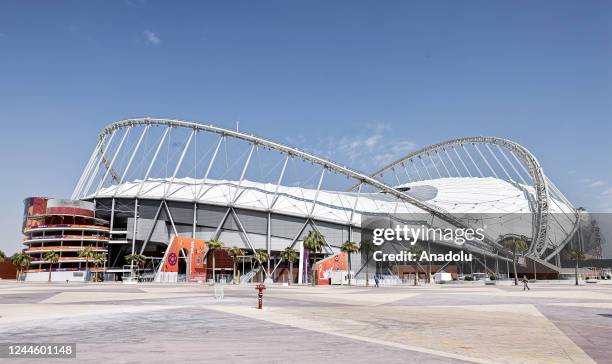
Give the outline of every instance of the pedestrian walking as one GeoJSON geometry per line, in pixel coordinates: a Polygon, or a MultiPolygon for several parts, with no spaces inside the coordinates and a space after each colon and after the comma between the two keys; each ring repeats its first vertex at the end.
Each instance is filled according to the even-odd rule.
{"type": "Polygon", "coordinates": [[[374,278],[375,283],[375,287],[378,288],[379,288],[379,278],[376,274],[374,278]]]}
{"type": "Polygon", "coordinates": [[[524,275],[522,279],[523,287],[524,292],[526,290],[530,290],[530,287],[528,286],[529,280],[528,280],[526,275],[524,275]]]}

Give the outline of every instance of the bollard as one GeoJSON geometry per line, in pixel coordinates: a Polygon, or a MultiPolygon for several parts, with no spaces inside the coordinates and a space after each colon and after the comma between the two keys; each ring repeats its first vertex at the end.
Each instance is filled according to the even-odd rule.
{"type": "Polygon", "coordinates": [[[255,288],[257,291],[258,289],[258,304],[257,308],[260,309],[262,309],[263,303],[263,292],[266,288],[267,287],[263,284],[258,284],[255,288]]]}

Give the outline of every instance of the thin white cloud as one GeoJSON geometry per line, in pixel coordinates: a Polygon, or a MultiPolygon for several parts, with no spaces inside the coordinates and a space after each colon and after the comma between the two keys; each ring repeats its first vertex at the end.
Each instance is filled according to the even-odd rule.
{"type": "Polygon", "coordinates": [[[150,45],[157,46],[161,43],[161,40],[157,34],[149,30],[144,30],[143,32],[145,39],[145,43],[150,45]]]}
{"type": "Polygon", "coordinates": [[[596,180],[588,185],[588,186],[593,188],[597,187],[601,187],[606,185],[606,183],[604,181],[600,180],[596,180]]]}
{"type": "Polygon", "coordinates": [[[307,138],[301,135],[297,135],[286,139],[290,145],[307,150],[319,155],[341,163],[345,163],[353,167],[366,172],[374,170],[416,149],[417,144],[411,141],[398,139],[394,134],[392,128],[387,124],[378,122],[369,124],[362,128],[363,132],[350,135],[336,136],[331,135],[306,142],[307,138]]]}
{"type": "Polygon", "coordinates": [[[371,148],[376,147],[382,138],[382,135],[372,135],[364,140],[364,145],[369,148],[371,148]]]}

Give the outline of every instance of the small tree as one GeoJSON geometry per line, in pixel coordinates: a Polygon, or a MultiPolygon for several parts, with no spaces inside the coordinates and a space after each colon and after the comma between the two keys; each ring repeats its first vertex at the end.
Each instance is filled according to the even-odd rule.
{"type": "Polygon", "coordinates": [[[366,284],[365,282],[366,287],[369,286],[369,264],[370,255],[372,251],[374,248],[374,246],[371,241],[367,240],[365,240],[361,242],[359,249],[362,254],[366,256],[365,269],[366,267],[366,284]]]}
{"type": "Polygon", "coordinates": [[[323,235],[319,232],[315,230],[310,230],[303,242],[304,246],[309,252],[313,254],[312,274],[313,276],[312,283],[313,287],[316,284],[315,279],[315,275],[314,266],[316,263],[316,254],[322,250],[325,243],[325,239],[323,235]]]}
{"type": "Polygon", "coordinates": [[[299,252],[290,247],[288,247],[280,253],[281,258],[287,261],[289,265],[289,275],[288,284],[291,284],[293,280],[293,265],[294,261],[298,259],[299,255],[299,252]]]}
{"type": "Polygon", "coordinates": [[[237,271],[237,258],[238,256],[242,256],[244,255],[244,251],[240,248],[236,246],[234,246],[230,248],[229,247],[228,252],[232,258],[233,264],[233,275],[234,277],[233,282],[236,283],[238,278],[237,271]]]}
{"type": "Polygon", "coordinates": [[[27,254],[24,252],[18,252],[20,253],[15,253],[11,258],[12,263],[17,267],[17,274],[16,278],[17,280],[21,280],[23,271],[29,268],[30,265],[32,260],[31,256],[27,254]]]}
{"type": "Polygon", "coordinates": [[[0,262],[3,262],[7,260],[7,257],[5,253],[3,252],[5,251],[0,250],[0,262]]]}
{"type": "Polygon", "coordinates": [[[89,261],[94,259],[94,254],[95,256],[96,252],[92,246],[86,246],[88,247],[84,247],[78,252],[78,256],[82,258],[85,258],[86,262],[85,270],[88,271],[88,265],[89,261]]]}
{"type": "Polygon", "coordinates": [[[213,282],[216,282],[216,275],[215,271],[216,267],[215,255],[215,251],[219,249],[224,249],[224,243],[221,241],[217,239],[213,239],[207,242],[208,248],[208,253],[213,255],[212,256],[212,260],[213,264],[212,272],[213,282]]]}
{"type": "Polygon", "coordinates": [[[53,264],[58,262],[60,257],[58,253],[52,250],[44,254],[44,260],[48,262],[49,264],[49,273],[48,280],[49,284],[51,282],[52,274],[52,268],[53,264]]]}
{"type": "Polygon", "coordinates": [[[577,250],[572,250],[570,254],[573,260],[574,258],[575,262],[575,285],[579,285],[578,273],[579,265],[579,261],[584,260],[585,258],[585,252],[579,249],[575,249],[577,250]]]}
{"type": "Polygon", "coordinates": [[[263,249],[257,249],[254,254],[255,259],[258,261],[263,271],[265,272],[265,268],[264,268],[263,264],[268,261],[270,257],[267,251],[263,249]]]}
{"type": "Polygon", "coordinates": [[[145,264],[146,260],[145,256],[141,254],[133,253],[134,254],[129,254],[124,256],[125,261],[131,265],[135,265],[139,268],[141,267],[140,266],[145,264]]]}
{"type": "MultiPolygon", "coordinates": [[[[101,252],[95,252],[92,257],[95,268],[104,266],[106,261],[106,257],[105,253],[101,252]]],[[[97,273],[98,275],[97,271],[94,276],[94,281],[97,281],[97,273]]]]}
{"type": "Polygon", "coordinates": [[[504,240],[504,247],[511,252],[513,261],[514,281],[515,286],[519,285],[518,284],[517,267],[516,268],[517,260],[517,252],[524,252],[528,247],[525,240],[527,239],[512,236],[504,240]]]}
{"type": "Polygon", "coordinates": [[[348,256],[348,262],[349,280],[348,284],[351,285],[351,273],[350,275],[352,265],[351,262],[351,254],[359,251],[359,245],[353,242],[347,241],[345,241],[341,247],[341,251],[346,252],[348,256]]]}

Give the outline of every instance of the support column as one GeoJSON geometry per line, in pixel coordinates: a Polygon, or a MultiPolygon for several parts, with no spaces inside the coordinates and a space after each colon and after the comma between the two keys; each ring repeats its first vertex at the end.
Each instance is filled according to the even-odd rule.
{"type": "Polygon", "coordinates": [[[197,216],[197,202],[194,202],[193,209],[193,215],[192,234],[192,239],[194,239],[196,238],[196,234],[197,216]]]}
{"type": "MultiPolygon", "coordinates": [[[[429,284],[431,284],[431,271],[432,273],[431,265],[431,261],[428,257],[428,270],[427,275],[428,273],[427,282],[429,284]]],[[[427,248],[428,252],[428,256],[431,257],[431,254],[430,243],[428,240],[428,244],[427,248]]]]}
{"type": "MultiPolygon", "coordinates": [[[[138,200],[139,199],[135,198],[134,205],[134,211],[133,232],[131,254],[135,254],[135,245],[137,229],[137,221],[138,213],[137,215],[138,207],[138,200]]],[[[134,264],[133,259],[130,263],[130,268],[131,274],[130,279],[133,279],[133,275],[134,271],[133,270],[134,264]]]]}
{"type": "Polygon", "coordinates": [[[496,252],[496,279],[498,278],[499,274],[499,256],[497,250],[496,252]]]}
{"type": "Polygon", "coordinates": [[[485,274],[488,274],[487,271],[488,273],[488,270],[486,258],[486,254],[483,254],[484,265],[485,269],[485,274]]]}
{"type": "MultiPolygon", "coordinates": [[[[114,197],[113,197],[111,201],[111,212],[109,230],[109,243],[113,238],[112,232],[114,228],[114,223],[115,205],[116,201],[114,197]]],[[[106,262],[105,264],[106,268],[110,268],[110,244],[107,244],[107,253],[106,262]]]]}
{"type": "Polygon", "coordinates": [[[304,248],[303,243],[301,240],[299,243],[299,259],[298,278],[298,284],[301,284],[305,282],[303,282],[304,264],[304,248]]]}
{"type": "MultiPolygon", "coordinates": [[[[267,262],[267,266],[268,274],[270,274],[271,258],[271,214],[268,210],[267,219],[267,228],[266,243],[266,247],[269,258],[267,262]]],[[[274,281],[274,277],[272,275],[271,279],[274,281]]]]}
{"type": "Polygon", "coordinates": [[[509,266],[509,262],[510,261],[506,260],[507,266],[507,277],[509,280],[509,275],[510,271],[509,266]]]}

